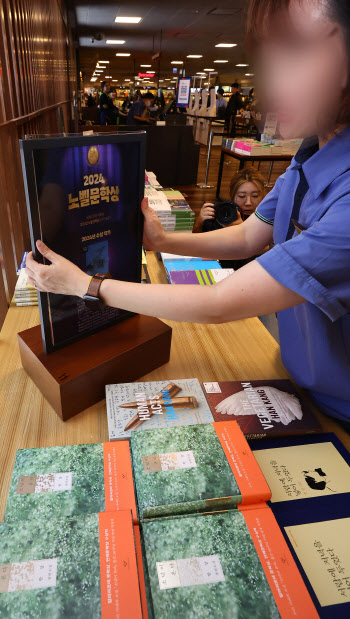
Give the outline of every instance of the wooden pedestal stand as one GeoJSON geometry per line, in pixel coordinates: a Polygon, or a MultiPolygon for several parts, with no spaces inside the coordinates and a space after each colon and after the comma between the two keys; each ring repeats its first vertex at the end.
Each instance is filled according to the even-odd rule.
{"type": "Polygon", "coordinates": [[[132,317],[49,354],[44,354],[40,325],[18,333],[19,348],[23,367],[61,419],[65,421],[105,397],[105,385],[110,383],[131,382],[143,376],[169,361],[172,329],[156,318],[140,315],[132,317]]]}

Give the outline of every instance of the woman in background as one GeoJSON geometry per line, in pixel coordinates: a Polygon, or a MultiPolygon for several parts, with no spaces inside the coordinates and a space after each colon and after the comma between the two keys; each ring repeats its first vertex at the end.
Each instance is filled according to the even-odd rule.
{"type": "MultiPolygon", "coordinates": [[[[262,175],[251,166],[236,173],[232,178],[230,184],[230,200],[236,203],[237,207],[237,218],[230,226],[240,224],[245,220],[253,213],[264,197],[265,193],[264,181],[262,175]]],[[[192,233],[203,232],[203,226],[205,221],[215,219],[215,211],[213,203],[205,203],[202,207],[199,213],[192,230],[192,233]]],[[[255,255],[248,258],[237,260],[219,260],[220,264],[223,268],[229,268],[238,269],[256,258],[255,255]]]]}

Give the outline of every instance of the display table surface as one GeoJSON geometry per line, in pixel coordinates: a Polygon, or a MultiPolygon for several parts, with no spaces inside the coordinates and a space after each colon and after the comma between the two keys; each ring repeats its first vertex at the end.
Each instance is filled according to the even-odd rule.
{"type": "MultiPolygon", "coordinates": [[[[3,519],[14,462],[17,449],[59,445],[101,442],[108,441],[106,402],[102,400],[66,422],[61,421],[21,366],[16,333],[40,323],[38,307],[16,307],[13,301],[0,334],[0,520],[3,519]]],[[[165,321],[174,328],[170,362],[145,376],[141,380],[171,380],[196,377],[199,381],[276,379],[289,377],[281,362],[279,346],[257,317],[235,322],[209,325],[165,321]]],[[[149,271],[152,283],[167,283],[164,268],[153,252],[147,252],[149,271]]],[[[317,412],[325,431],[334,431],[346,446],[350,450],[350,436],[333,420],[317,412]]]]}

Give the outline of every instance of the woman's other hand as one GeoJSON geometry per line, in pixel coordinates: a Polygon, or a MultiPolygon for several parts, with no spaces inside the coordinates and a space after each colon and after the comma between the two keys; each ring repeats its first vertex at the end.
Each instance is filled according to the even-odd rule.
{"type": "Polygon", "coordinates": [[[167,235],[155,211],[148,205],[148,198],[143,198],[141,205],[142,212],[144,216],[143,241],[143,245],[146,250],[160,251],[167,235]]]}

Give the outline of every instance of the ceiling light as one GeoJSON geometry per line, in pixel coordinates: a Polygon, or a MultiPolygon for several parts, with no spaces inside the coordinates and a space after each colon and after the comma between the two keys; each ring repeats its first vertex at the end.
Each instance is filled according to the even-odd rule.
{"type": "Polygon", "coordinates": [[[207,68],[202,71],[210,72],[215,70],[212,68],[207,68]]]}
{"type": "Polygon", "coordinates": [[[142,17],[136,17],[118,16],[115,18],[115,22],[118,23],[128,23],[126,24],[139,23],[142,19],[142,17]]]}
{"type": "Polygon", "coordinates": [[[103,73],[103,70],[95,70],[95,73],[103,73]]]}
{"type": "Polygon", "coordinates": [[[102,63],[105,64],[109,64],[110,61],[106,60],[98,60],[97,63],[97,65],[102,63]]]}
{"type": "Polygon", "coordinates": [[[217,63],[226,63],[229,61],[227,60],[215,60],[212,62],[217,63]]]}
{"type": "Polygon", "coordinates": [[[116,53],[116,56],[123,57],[127,57],[131,55],[130,53],[116,53]]]}
{"type": "Polygon", "coordinates": [[[202,72],[197,72],[196,75],[202,75],[203,76],[204,75],[205,77],[206,74],[202,72]]]}
{"type": "Polygon", "coordinates": [[[115,44],[117,45],[126,43],[125,42],[125,40],[120,40],[108,39],[107,41],[106,39],[106,44],[111,44],[111,45],[115,44]]]}
{"type": "Polygon", "coordinates": [[[109,75],[105,75],[105,78],[110,79],[113,77],[109,75]]]}
{"type": "Polygon", "coordinates": [[[249,66],[248,64],[240,63],[241,64],[237,64],[234,66],[241,67],[245,67],[249,66]]]}
{"type": "Polygon", "coordinates": [[[183,64],[183,61],[171,61],[171,64],[183,64]]]}
{"type": "Polygon", "coordinates": [[[145,67],[143,68],[151,67],[151,65],[149,64],[141,64],[140,67],[145,67]]]}
{"type": "Polygon", "coordinates": [[[201,58],[204,56],[200,55],[196,55],[192,54],[194,55],[187,55],[187,58],[201,58]]]}
{"type": "Polygon", "coordinates": [[[97,77],[92,77],[90,81],[93,82],[97,81],[97,77]]]}
{"type": "Polygon", "coordinates": [[[119,80],[117,79],[112,79],[113,82],[117,82],[119,80]]]}
{"type": "Polygon", "coordinates": [[[245,76],[254,76],[254,74],[250,73],[245,73],[245,76]]]}
{"type": "Polygon", "coordinates": [[[124,79],[124,81],[128,82],[132,81],[129,79],[124,79]]]}
{"type": "Polygon", "coordinates": [[[214,46],[217,47],[221,47],[230,48],[238,45],[234,43],[220,43],[214,46]]]}
{"type": "Polygon", "coordinates": [[[171,79],[169,78],[165,78],[165,81],[171,81],[171,79]]]}

